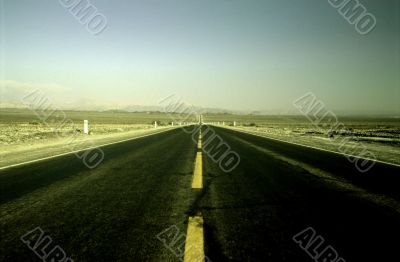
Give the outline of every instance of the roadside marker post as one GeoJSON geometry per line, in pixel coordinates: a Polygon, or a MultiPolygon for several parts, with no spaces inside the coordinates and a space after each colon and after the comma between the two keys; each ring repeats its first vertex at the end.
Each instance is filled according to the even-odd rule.
{"type": "Polygon", "coordinates": [[[89,124],[88,120],[84,120],[83,127],[83,133],[85,134],[89,134],[89,124]]]}

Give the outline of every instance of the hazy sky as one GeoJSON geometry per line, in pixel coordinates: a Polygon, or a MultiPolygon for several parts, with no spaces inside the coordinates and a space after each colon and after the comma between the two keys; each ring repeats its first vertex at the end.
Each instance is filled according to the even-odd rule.
{"type": "Polygon", "coordinates": [[[43,87],[50,93],[53,87],[60,98],[71,100],[90,97],[95,100],[118,104],[132,104],[155,105],[163,98],[173,93],[198,106],[245,110],[273,110],[277,112],[293,111],[292,101],[310,90],[330,108],[342,112],[390,113],[400,115],[400,0],[359,0],[377,19],[376,29],[366,35],[361,35],[325,0],[140,0],[90,0],[107,19],[108,27],[97,36],[91,34],[56,0],[0,0],[2,28],[1,40],[3,53],[0,58],[4,66],[3,78],[3,100],[5,92],[4,82],[27,86],[43,87]]]}

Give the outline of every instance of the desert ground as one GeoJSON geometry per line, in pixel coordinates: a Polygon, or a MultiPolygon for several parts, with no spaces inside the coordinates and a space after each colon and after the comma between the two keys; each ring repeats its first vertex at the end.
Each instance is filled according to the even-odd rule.
{"type": "MultiPolygon", "coordinates": [[[[185,122],[196,122],[196,116],[171,115],[161,112],[140,112],[132,113],[120,111],[93,112],[87,111],[64,111],[63,118],[51,117],[44,120],[33,111],[26,109],[2,109],[0,113],[0,158],[2,166],[32,159],[70,151],[73,146],[74,150],[88,145],[88,141],[98,145],[152,133],[162,129],[176,127],[185,122]],[[89,119],[90,135],[83,135],[83,119],[89,119]],[[157,128],[153,127],[156,120],[157,128]]],[[[378,160],[392,163],[400,164],[400,118],[390,117],[340,117],[339,121],[343,124],[340,130],[332,132],[327,125],[315,125],[303,116],[290,116],[280,115],[272,116],[250,115],[220,114],[206,114],[202,117],[204,122],[249,132],[263,136],[339,152],[356,154],[366,150],[371,153],[378,160]]]]}
{"type": "Polygon", "coordinates": [[[137,137],[185,124],[187,123],[183,121],[194,121],[196,118],[182,118],[179,114],[172,115],[159,112],[145,112],[131,113],[119,111],[94,112],[88,111],[64,111],[56,112],[46,119],[36,112],[28,109],[1,109],[0,114],[0,167],[23,162],[90,147],[137,137]],[[89,135],[83,134],[83,120],[89,120],[89,135]],[[157,122],[157,128],[155,128],[154,122],[157,122]]]}
{"type": "Polygon", "coordinates": [[[250,115],[210,114],[204,116],[205,121],[217,125],[224,125],[231,128],[241,130],[268,137],[329,150],[337,152],[350,153],[366,150],[372,153],[379,160],[393,163],[400,164],[400,117],[362,117],[348,116],[338,117],[338,122],[342,124],[340,129],[330,133],[330,126],[324,123],[316,125],[303,116],[268,116],[250,115]]]}

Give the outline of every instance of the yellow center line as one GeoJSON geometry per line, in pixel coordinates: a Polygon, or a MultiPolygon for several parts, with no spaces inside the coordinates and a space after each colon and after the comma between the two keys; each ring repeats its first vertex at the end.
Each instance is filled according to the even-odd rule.
{"type": "Polygon", "coordinates": [[[202,147],[202,138],[201,129],[200,131],[198,141],[198,149],[201,149],[202,147]]]}
{"type": "MultiPolygon", "coordinates": [[[[185,246],[184,262],[205,262],[204,244],[203,219],[202,215],[196,215],[198,216],[189,217],[185,246]]],[[[198,145],[197,143],[198,152],[196,154],[195,164],[192,184],[192,188],[197,189],[202,189],[203,185],[203,181],[202,152],[202,139],[201,128],[199,131],[198,145]]]]}
{"type": "Polygon", "coordinates": [[[194,171],[192,184],[192,188],[196,189],[200,189],[203,187],[202,170],[202,152],[197,152],[196,156],[195,165],[194,171]]]}
{"type": "MultiPolygon", "coordinates": [[[[192,188],[197,189],[201,189],[203,186],[203,180],[202,175],[203,177],[202,170],[203,172],[202,161],[202,152],[200,151],[198,151],[196,155],[194,171],[192,183],[192,188]]],[[[199,135],[197,147],[199,149],[203,148],[202,147],[202,141],[201,128],[199,131],[199,135]]]]}
{"type": "Polygon", "coordinates": [[[205,260],[204,248],[203,217],[201,216],[195,216],[193,217],[189,217],[185,247],[184,262],[204,262],[205,260]]]}

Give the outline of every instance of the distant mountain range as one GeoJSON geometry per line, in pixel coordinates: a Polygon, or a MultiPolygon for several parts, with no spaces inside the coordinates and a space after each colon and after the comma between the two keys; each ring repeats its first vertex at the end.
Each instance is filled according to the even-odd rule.
{"type": "MultiPolygon", "coordinates": [[[[81,101],[78,103],[66,103],[54,106],[59,109],[63,110],[86,111],[97,111],[102,112],[106,111],[125,112],[164,112],[164,106],[146,105],[119,105],[95,102],[93,101],[81,101]]],[[[195,106],[187,104],[185,106],[195,112],[203,114],[209,113],[213,114],[217,114],[256,115],[300,115],[295,108],[284,111],[272,110],[259,110],[255,111],[245,110],[233,110],[218,108],[211,108],[195,106]]],[[[400,118],[398,115],[389,113],[373,114],[367,114],[364,112],[354,112],[350,113],[340,110],[336,110],[337,116],[372,116],[381,117],[400,118]]],[[[22,102],[8,101],[0,101],[0,108],[16,108],[20,109],[27,108],[22,102]]],[[[174,111],[173,109],[168,111],[174,111]]]]}
{"type": "MultiPolygon", "coordinates": [[[[119,105],[95,102],[91,101],[81,101],[78,103],[71,103],[57,104],[53,106],[62,110],[93,111],[109,111],[132,112],[145,112],[164,111],[164,106],[146,105],[119,105]]],[[[250,112],[243,111],[222,109],[220,108],[205,108],[197,106],[186,104],[186,106],[197,112],[202,113],[210,113],[243,114],[247,114],[250,112]]],[[[28,107],[21,102],[9,101],[0,101],[0,108],[26,108],[28,107]]]]}
{"type": "MultiPolygon", "coordinates": [[[[64,90],[63,87],[56,85],[34,85],[10,81],[0,81],[0,108],[27,108],[23,103],[24,97],[37,90],[44,93],[49,102],[56,108],[64,110],[91,111],[108,111],[112,110],[128,112],[152,112],[157,111],[164,112],[166,107],[168,111],[176,111],[173,107],[179,105],[179,110],[189,109],[197,113],[231,114],[273,115],[300,115],[299,111],[289,103],[282,106],[287,109],[263,110],[237,110],[209,107],[202,107],[185,103],[181,100],[173,95],[164,99],[165,103],[161,102],[157,105],[137,105],[117,103],[111,101],[107,102],[101,99],[89,98],[77,98],[64,90]],[[173,105],[168,108],[171,102],[173,105]]],[[[394,112],[376,112],[369,110],[368,112],[360,110],[359,111],[349,110],[342,108],[335,109],[331,108],[334,113],[339,116],[381,116],[399,118],[399,115],[394,112]]]]}

